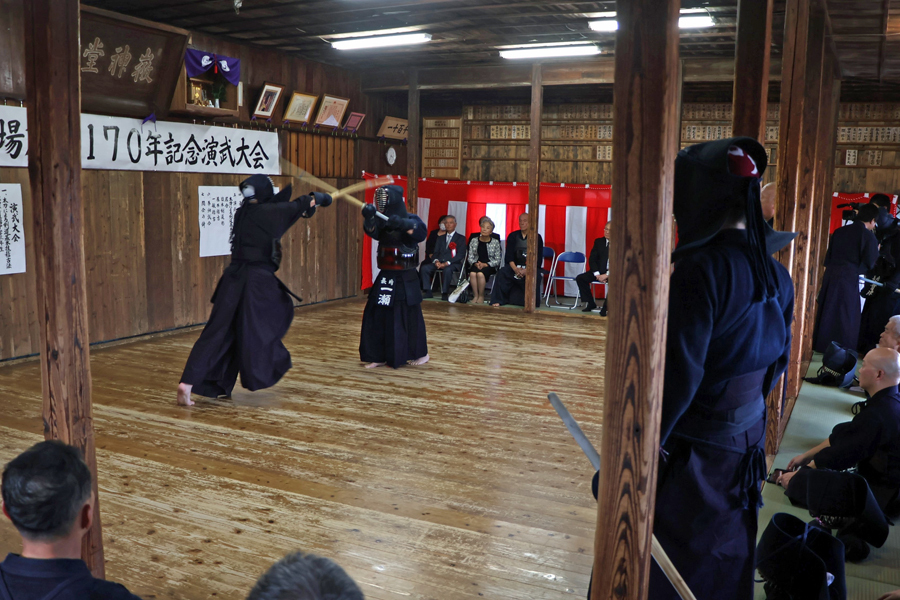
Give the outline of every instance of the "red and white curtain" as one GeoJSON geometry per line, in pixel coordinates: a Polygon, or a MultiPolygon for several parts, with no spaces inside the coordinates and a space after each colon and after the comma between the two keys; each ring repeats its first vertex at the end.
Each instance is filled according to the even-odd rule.
{"type": "MultiPolygon", "coordinates": [[[[515,182],[489,182],[444,180],[420,178],[418,186],[418,214],[430,231],[437,228],[439,217],[452,214],[457,220],[457,231],[468,237],[472,233],[479,231],[478,220],[487,214],[496,224],[495,231],[505,243],[506,236],[518,229],[518,217],[528,209],[528,184],[515,182]]],[[[540,184],[539,231],[546,247],[551,247],[557,256],[565,251],[580,252],[587,257],[595,239],[603,236],[603,229],[611,217],[611,185],[540,184]]],[[[371,287],[374,275],[377,271],[375,252],[376,242],[367,236],[363,242],[362,271],[362,290],[371,287]]],[[[562,264],[556,274],[573,277],[587,269],[587,265],[562,264]]],[[[558,293],[573,297],[578,289],[573,282],[558,282],[558,293]]],[[[406,178],[395,176],[395,184],[406,189],[406,178]]],[[[374,195],[374,188],[366,191],[366,201],[372,203],[374,195]]],[[[378,175],[363,173],[364,178],[371,179],[378,175]]],[[[420,246],[420,257],[424,252],[424,241],[420,246]]],[[[551,268],[549,259],[544,263],[544,268],[551,268]]]]}

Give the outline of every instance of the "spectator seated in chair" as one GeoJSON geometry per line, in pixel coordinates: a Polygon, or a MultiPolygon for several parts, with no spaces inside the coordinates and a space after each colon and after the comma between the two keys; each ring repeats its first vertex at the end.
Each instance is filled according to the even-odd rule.
{"type": "Polygon", "coordinates": [[[897,388],[900,381],[900,353],[891,348],[875,348],[866,355],[858,374],[860,385],[867,394],[868,400],[863,403],[857,415],[849,422],[836,425],[829,437],[816,447],[792,459],[777,482],[786,488],[794,474],[793,470],[804,466],[840,471],[856,467],[859,475],[865,478],[878,504],[888,517],[900,513],[900,393],[897,388]]]}
{"type": "Polygon", "coordinates": [[[461,271],[464,257],[466,240],[464,236],[455,232],[457,221],[453,215],[447,215],[442,222],[447,232],[442,236],[438,235],[430,262],[423,263],[420,268],[420,276],[424,297],[432,298],[432,278],[437,270],[442,270],[442,299],[447,300],[453,283],[452,280],[454,273],[461,271]]]}
{"type": "MultiPolygon", "coordinates": [[[[513,232],[508,236],[506,244],[505,263],[497,272],[491,295],[491,306],[498,307],[506,304],[525,305],[525,269],[527,249],[527,233],[529,221],[529,213],[523,213],[519,218],[519,230],[513,232]]],[[[536,257],[538,269],[538,275],[536,283],[536,306],[540,306],[540,267],[543,261],[543,241],[541,236],[537,233],[537,246],[536,257]]]]}
{"type": "MultiPolygon", "coordinates": [[[[595,240],[589,256],[589,270],[574,277],[578,286],[581,300],[586,301],[587,305],[583,312],[591,312],[597,308],[595,302],[591,282],[596,281],[602,283],[608,283],[609,249],[609,236],[612,224],[608,221],[604,228],[604,237],[595,240]]],[[[607,311],[607,302],[605,298],[600,311],[601,316],[605,316],[607,311]]]]}
{"type": "Polygon", "coordinates": [[[263,575],[259,579],[249,594],[246,600],[364,600],[364,596],[358,585],[354,581],[339,565],[329,559],[297,551],[288,555],[276,563],[263,575]]]}
{"type": "Polygon", "coordinates": [[[484,295],[486,283],[501,265],[502,253],[499,237],[493,234],[494,224],[490,218],[486,216],[479,220],[481,231],[480,235],[474,235],[470,237],[468,249],[469,280],[474,296],[473,303],[482,304],[485,300],[484,295]]]}
{"type": "Polygon", "coordinates": [[[79,450],[58,441],[44,441],[33,446],[7,464],[2,475],[3,512],[22,537],[22,555],[9,554],[0,566],[0,597],[26,600],[46,598],[57,600],[141,600],[122,585],[95,578],[81,558],[82,539],[91,528],[95,517],[95,498],[93,494],[91,474],[79,450]]]}
{"type": "Polygon", "coordinates": [[[446,234],[446,230],[444,222],[446,215],[442,215],[438,221],[438,228],[429,233],[425,243],[424,252],[424,259],[420,266],[431,263],[433,259],[434,249],[438,238],[442,237],[446,234]]]}

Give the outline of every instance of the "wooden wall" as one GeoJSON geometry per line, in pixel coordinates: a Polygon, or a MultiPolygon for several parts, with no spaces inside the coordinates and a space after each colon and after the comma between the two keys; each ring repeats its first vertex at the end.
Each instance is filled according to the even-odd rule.
{"type": "MultiPolygon", "coordinates": [[[[900,193],[900,104],[843,103],[839,119],[834,191],[900,193]],[[848,129],[875,134],[875,128],[879,128],[879,141],[851,141],[848,129]],[[854,155],[856,164],[848,166],[854,155]]],[[[612,134],[611,104],[599,103],[568,104],[545,104],[543,116],[541,178],[544,182],[583,184],[611,184],[612,134]]],[[[527,104],[510,104],[450,105],[446,102],[423,108],[426,117],[463,117],[461,179],[507,181],[523,181],[527,179],[529,131],[527,104]]],[[[731,136],[731,104],[727,102],[686,102],[683,106],[681,125],[681,146],[731,136]]],[[[763,182],[774,181],[777,170],[779,113],[777,101],[769,105],[765,145],[770,155],[770,165],[763,182]]]]}

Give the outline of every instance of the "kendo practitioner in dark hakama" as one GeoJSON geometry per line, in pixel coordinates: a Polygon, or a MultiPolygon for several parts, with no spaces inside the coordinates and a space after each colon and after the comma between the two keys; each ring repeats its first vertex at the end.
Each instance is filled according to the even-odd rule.
{"type": "MultiPolygon", "coordinates": [[[[786,368],[790,350],[794,292],[788,271],[770,255],[791,241],[795,234],[774,232],[762,217],[759,182],[767,165],[765,149],[753,138],[739,137],[691,146],[679,152],[675,164],[674,213],[678,228],[678,245],[673,256],[674,269],[671,280],[661,427],[661,450],[653,531],[698,600],[750,600],[753,596],[754,555],[761,481],[766,477],[765,451],[766,397],[786,368]]],[[[649,597],[655,600],[680,597],[654,561],[650,578],[649,597]]]]}
{"type": "Polygon", "coordinates": [[[421,365],[429,361],[424,319],[421,308],[423,297],[416,268],[418,261],[418,244],[427,237],[427,225],[416,215],[407,213],[403,197],[403,188],[395,185],[386,185],[375,190],[375,205],[368,204],[362,208],[365,233],[379,242],[377,253],[377,263],[380,270],[375,279],[364,311],[359,350],[361,359],[369,369],[387,364],[396,369],[404,364],[421,365]],[[377,218],[377,211],[387,216],[388,220],[377,218]]]}
{"type": "Polygon", "coordinates": [[[189,355],[178,389],[178,405],[192,405],[191,392],[213,398],[230,396],[239,373],[244,388],[253,391],[273,386],[292,367],[290,355],[281,340],[289,329],[294,313],[293,297],[299,299],[275,275],[282,258],[280,238],[298,219],[312,217],[317,206],[328,206],[332,200],[328,194],[315,192],[290,201],[292,190],[290,184],[276,195],[270,177],[254,174],[239,185],[245,200],[235,213],[231,239],[232,258],[217,286],[212,298],[213,306],[208,322],[189,355]]]}
{"type": "Polygon", "coordinates": [[[879,255],[877,240],[873,232],[878,214],[878,208],[870,203],[860,207],[855,221],[839,228],[833,233],[824,260],[825,271],[821,288],[817,300],[818,305],[813,340],[813,350],[824,353],[831,343],[835,342],[843,348],[856,349],[859,337],[861,308],[859,294],[859,278],[873,267],[879,255]]]}
{"type": "Polygon", "coordinates": [[[900,223],[890,215],[890,200],[885,194],[875,194],[868,203],[878,207],[879,212],[876,222],[875,236],[880,245],[878,258],[873,268],[866,274],[867,278],[882,282],[883,286],[865,284],[862,294],[865,300],[860,322],[859,338],[857,348],[860,356],[864,356],[868,351],[877,346],[879,338],[889,318],[900,313],[900,294],[895,293],[900,285],[900,223]]]}

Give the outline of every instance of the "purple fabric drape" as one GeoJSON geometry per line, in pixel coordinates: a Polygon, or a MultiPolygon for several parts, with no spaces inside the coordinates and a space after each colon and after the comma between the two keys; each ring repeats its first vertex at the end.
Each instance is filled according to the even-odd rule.
{"type": "Polygon", "coordinates": [[[216,72],[220,72],[228,82],[233,85],[237,86],[240,80],[240,59],[217,55],[213,53],[201,51],[193,49],[187,49],[185,53],[185,66],[188,77],[196,77],[212,69],[216,72]]]}

